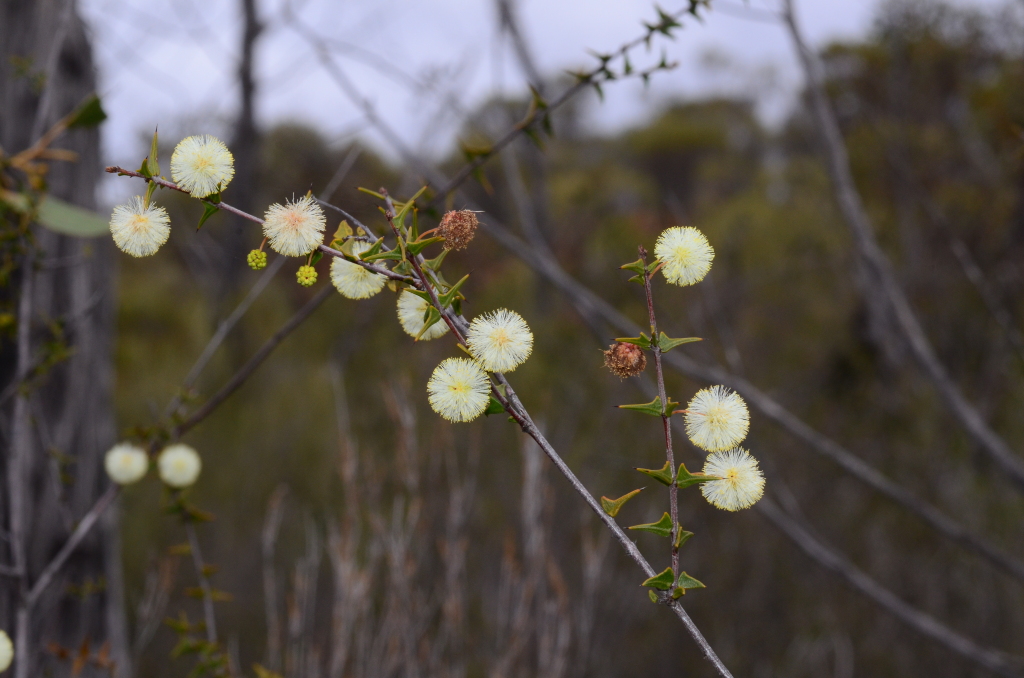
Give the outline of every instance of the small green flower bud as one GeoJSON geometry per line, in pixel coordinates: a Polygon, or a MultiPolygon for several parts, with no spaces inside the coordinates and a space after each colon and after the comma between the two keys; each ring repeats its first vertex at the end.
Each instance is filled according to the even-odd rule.
{"type": "Polygon", "coordinates": [[[297,280],[300,285],[307,287],[313,286],[317,279],[317,272],[312,266],[304,265],[299,268],[297,272],[297,280]]]}
{"type": "Polygon", "coordinates": [[[260,250],[252,250],[247,256],[247,262],[251,269],[256,270],[256,271],[261,270],[267,266],[267,254],[260,250]]]}

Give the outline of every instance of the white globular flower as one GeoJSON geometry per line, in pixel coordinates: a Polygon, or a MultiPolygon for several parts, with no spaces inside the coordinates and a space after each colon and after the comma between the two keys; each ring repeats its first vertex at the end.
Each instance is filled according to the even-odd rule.
{"type": "Polygon", "coordinates": [[[125,485],[133,483],[141,479],[149,468],[149,458],[145,451],[138,446],[127,443],[122,443],[116,445],[106,453],[104,461],[105,469],[111,480],[120,485],[125,485]]]}
{"type": "Polygon", "coordinates": [[[13,644],[8,634],[4,630],[0,630],[0,673],[7,670],[12,663],[14,656],[14,649],[13,644]]]}
{"type": "Polygon", "coordinates": [[[263,227],[264,235],[268,238],[271,248],[285,256],[304,256],[315,250],[322,242],[326,223],[325,215],[320,207],[308,193],[297,201],[286,201],[285,206],[277,203],[270,206],[266,212],[263,227]]]}
{"type": "Polygon", "coordinates": [[[709,456],[703,468],[703,474],[719,478],[701,484],[702,495],[713,505],[724,510],[735,511],[750,507],[762,497],[764,491],[765,479],[756,459],[742,448],[738,447],[727,451],[717,452],[709,456]]]}
{"type": "MultiPolygon", "coordinates": [[[[374,296],[383,289],[386,279],[382,274],[372,272],[361,266],[336,256],[332,261],[330,269],[331,280],[334,285],[343,296],[350,299],[364,299],[374,296]]],[[[357,258],[372,247],[370,244],[360,241],[353,241],[351,251],[357,258]]]]}
{"type": "Polygon", "coordinates": [[[180,142],[173,152],[170,165],[172,177],[179,187],[189,192],[193,197],[203,198],[223,190],[234,176],[233,156],[225,144],[215,137],[208,135],[189,136],[180,142]]]}
{"type": "Polygon", "coordinates": [[[160,476],[164,483],[174,488],[184,488],[193,484],[198,477],[202,466],[200,458],[196,450],[185,444],[174,444],[165,448],[158,457],[157,463],[160,476]]]}
{"type": "Polygon", "coordinates": [[[168,240],[170,232],[170,220],[166,209],[152,204],[147,206],[141,196],[134,196],[125,204],[117,206],[113,210],[109,225],[113,239],[118,248],[130,255],[140,257],[152,255],[168,240]]]}
{"type": "Polygon", "coordinates": [[[419,296],[404,289],[397,301],[397,314],[402,327],[406,333],[415,338],[419,335],[419,340],[423,341],[436,339],[447,333],[449,329],[444,321],[440,320],[432,325],[420,335],[425,323],[425,314],[428,308],[428,302],[419,296]]]}
{"type": "Polygon", "coordinates": [[[480,416],[485,410],[489,402],[490,383],[485,373],[475,361],[464,358],[448,358],[440,363],[427,383],[428,399],[432,409],[444,418],[453,422],[468,422],[480,416]]]}
{"type": "Polygon", "coordinates": [[[500,309],[475,318],[470,325],[467,335],[468,349],[486,370],[494,372],[509,372],[524,362],[530,356],[533,346],[533,335],[525,320],[516,312],[505,309],[500,309]]]}
{"type": "Polygon", "coordinates": [[[694,445],[709,452],[713,452],[731,449],[743,441],[749,431],[749,412],[743,399],[736,393],[723,386],[715,386],[700,390],[693,398],[684,412],[687,435],[694,445]]]}
{"type": "Polygon", "coordinates": [[[657,259],[663,263],[662,270],[668,282],[682,286],[692,285],[703,280],[710,269],[714,255],[714,251],[704,234],[696,228],[675,226],[663,231],[656,242],[654,251],[657,259]]]}

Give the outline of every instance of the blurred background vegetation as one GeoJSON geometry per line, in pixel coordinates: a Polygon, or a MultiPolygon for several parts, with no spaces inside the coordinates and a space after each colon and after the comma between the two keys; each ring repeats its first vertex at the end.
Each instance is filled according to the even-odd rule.
{"type": "MultiPolygon", "coordinates": [[[[199,527],[205,558],[219,566],[211,581],[231,599],[217,604],[219,632],[242,670],[257,662],[288,676],[713,676],[680,625],[640,589],[638,572],[538,451],[502,416],[451,426],[427,407],[425,383],[434,365],[455,352],[449,338],[415,345],[398,326],[392,292],[365,301],[331,296],[222,407],[184,439],[202,454],[204,469],[190,497],[216,519],[199,527]]],[[[857,254],[837,208],[807,107],[797,105],[782,125],[768,129],[743,97],[678,101],[628,132],[598,137],[579,121],[598,100],[588,94],[555,115],[555,132],[540,148],[524,137],[466,190],[488,219],[518,227],[526,240],[549,249],[568,272],[640,325],[646,317],[641,291],[618,269],[671,224],[695,225],[707,235],[717,254],[709,279],[694,288],[656,287],[659,322],[669,335],[705,338],[677,350],[748,379],[823,434],[1016,557],[1024,559],[1024,497],[959,428],[885,320],[873,317],[857,288],[857,254]]],[[[1018,6],[976,12],[938,2],[884,2],[864,40],[830,44],[820,54],[857,183],[877,234],[937,351],[962,390],[1017,453],[1024,448],[1024,348],[1019,337],[1024,306],[1024,30],[1018,6]],[[978,269],[964,269],[964,250],[978,269]]],[[[697,534],[683,550],[683,568],[708,586],[685,597],[687,609],[735,676],[969,676],[990,674],[910,629],[809,558],[760,514],[715,511],[693,489],[682,493],[681,525],[697,534]]],[[[754,409],[748,445],[766,471],[768,497],[899,597],[976,641],[1024,657],[1024,583],[953,544],[819,455],[754,409]]],[[[519,394],[592,493],[614,497],[647,483],[632,467],[660,467],[659,427],[612,406],[650,400],[635,379],[621,381],[604,370],[600,352],[617,334],[580,316],[574,302],[482,234],[467,251],[448,256],[448,280],[469,273],[467,316],[504,306],[521,312],[536,334],[535,355],[513,375],[519,394]]],[[[164,190],[157,195],[177,226],[158,256],[137,260],[118,255],[114,401],[119,431],[155,423],[215,328],[262,275],[235,264],[262,239],[256,228],[216,215],[195,233],[202,206],[164,190]]],[[[192,659],[167,660],[178,637],[160,622],[166,616],[201,616],[179,521],[165,515],[166,494],[152,474],[121,495],[125,600],[139,676],[185,676],[192,659]]],[[[381,232],[381,215],[360,186],[411,196],[424,181],[415,167],[387,160],[357,140],[339,146],[301,124],[279,124],[256,135],[250,210],[308,191],[321,194],[344,164],[350,166],[329,199],[381,232]]],[[[218,352],[192,393],[196,405],[216,390],[315,292],[295,285],[297,261],[287,262],[218,352]]],[[[486,144],[523,115],[524,99],[493,99],[469,114],[460,138],[486,144]]],[[[664,509],[659,488],[650,487],[618,517],[623,525],[655,521],[664,509]]],[[[668,392],[684,402],[706,384],[669,372],[668,392]]],[[[636,541],[659,570],[664,557],[662,540],[640,533],[636,541]]],[[[684,440],[676,454],[693,469],[704,457],[684,440]]],[[[455,148],[442,165],[451,174],[465,161],[455,148]]],[[[329,284],[327,260],[319,263],[320,285],[329,284]]],[[[328,211],[330,233],[340,219],[328,211]]]]}

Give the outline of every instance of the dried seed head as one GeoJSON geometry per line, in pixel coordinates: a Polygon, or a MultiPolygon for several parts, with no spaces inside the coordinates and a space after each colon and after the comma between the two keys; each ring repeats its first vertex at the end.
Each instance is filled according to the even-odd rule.
{"type": "Polygon", "coordinates": [[[646,356],[641,348],[633,344],[619,342],[611,345],[609,349],[604,352],[606,366],[614,375],[624,378],[635,376],[643,372],[646,367],[646,356]]]}
{"type": "Polygon", "coordinates": [[[479,223],[475,213],[469,210],[448,211],[441,220],[439,227],[439,235],[444,238],[444,249],[457,251],[465,249],[473,238],[479,223]]]}

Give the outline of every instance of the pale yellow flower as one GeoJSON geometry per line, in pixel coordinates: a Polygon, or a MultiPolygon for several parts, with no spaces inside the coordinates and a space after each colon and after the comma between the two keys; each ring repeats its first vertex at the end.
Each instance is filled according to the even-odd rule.
{"type": "MultiPolygon", "coordinates": [[[[422,330],[425,323],[424,316],[429,306],[428,302],[419,296],[404,289],[397,300],[397,314],[402,327],[406,333],[415,338],[422,330]]],[[[448,325],[442,319],[428,328],[419,338],[420,341],[431,340],[441,337],[449,331],[448,325]]]]}
{"type": "Polygon", "coordinates": [[[180,142],[173,152],[170,165],[172,177],[179,187],[187,191],[194,197],[203,198],[223,190],[234,177],[233,156],[224,143],[210,135],[189,136],[180,142]]]}
{"type": "Polygon", "coordinates": [[[174,444],[165,448],[158,457],[157,463],[160,476],[164,483],[174,488],[184,488],[193,484],[198,477],[201,470],[201,460],[196,450],[185,444],[174,444]]]}
{"type": "MultiPolygon", "coordinates": [[[[334,257],[330,268],[331,280],[334,285],[343,296],[350,299],[364,299],[374,296],[382,290],[386,282],[386,278],[381,274],[372,272],[361,266],[338,257],[334,257]]],[[[373,245],[360,241],[352,241],[351,253],[358,258],[363,253],[370,249],[373,245]]]]}
{"type": "Polygon", "coordinates": [[[706,237],[697,228],[676,226],[663,231],[656,242],[655,255],[659,261],[663,262],[662,272],[668,282],[682,286],[691,285],[701,281],[711,268],[714,252],[706,237]]]}
{"type": "Polygon", "coordinates": [[[0,629],[0,673],[6,671],[12,664],[14,656],[14,648],[11,640],[6,631],[0,629]]]}
{"type": "Polygon", "coordinates": [[[490,383],[485,373],[475,361],[463,358],[450,358],[443,361],[434,371],[427,385],[428,399],[432,409],[446,419],[453,422],[468,422],[481,415],[489,404],[490,383]]]}
{"type": "Polygon", "coordinates": [[[140,257],[152,255],[168,240],[170,231],[170,220],[165,208],[150,204],[147,208],[142,197],[136,195],[125,204],[114,208],[110,222],[110,228],[113,239],[118,248],[130,255],[140,257]]]}
{"type": "Polygon", "coordinates": [[[524,319],[518,313],[505,309],[500,309],[477,317],[472,321],[467,334],[468,349],[486,370],[494,372],[509,372],[524,362],[531,355],[533,344],[533,335],[524,319]]]}
{"type": "Polygon", "coordinates": [[[749,412],[743,398],[722,385],[700,390],[693,398],[684,413],[687,436],[694,445],[709,452],[731,449],[743,441],[749,429],[749,412]]]}
{"type": "Polygon", "coordinates": [[[275,203],[267,209],[263,226],[264,235],[268,238],[271,248],[285,256],[305,256],[312,252],[322,243],[326,222],[325,215],[320,207],[311,196],[307,194],[295,202],[287,201],[285,205],[275,203]]]}
{"type": "Polygon", "coordinates": [[[145,451],[138,446],[127,443],[122,443],[116,445],[107,452],[104,459],[105,469],[109,477],[117,484],[124,485],[133,483],[141,479],[149,468],[149,458],[145,451]]]}
{"type": "Polygon", "coordinates": [[[709,456],[703,468],[703,474],[720,478],[700,484],[701,490],[704,497],[713,505],[724,510],[735,511],[753,506],[763,495],[765,480],[756,459],[742,448],[738,447],[728,451],[717,452],[709,456]]]}

